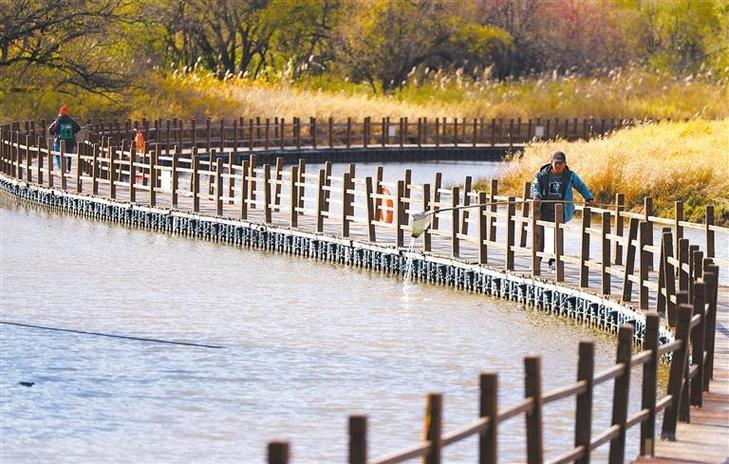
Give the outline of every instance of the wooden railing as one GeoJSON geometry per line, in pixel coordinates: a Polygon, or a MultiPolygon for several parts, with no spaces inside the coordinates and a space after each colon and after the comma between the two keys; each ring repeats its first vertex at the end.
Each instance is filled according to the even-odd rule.
{"type": "MultiPolygon", "coordinates": [[[[353,163],[341,176],[333,176],[331,163],[309,174],[303,161],[285,170],[282,160],[259,166],[254,154],[237,162],[236,148],[211,149],[205,157],[194,143],[187,155],[179,146],[157,146],[145,153],[110,145],[79,143],[75,154],[66,154],[62,144],[60,157],[72,160],[73,171],[53,170],[53,152],[31,134],[1,129],[0,134],[0,168],[5,176],[73,193],[103,196],[110,199],[257,221],[402,247],[410,230],[409,216],[415,212],[468,205],[480,206],[437,214],[422,240],[423,251],[487,265],[498,265],[509,271],[534,276],[542,275],[542,259],[556,259],[555,281],[570,282],[569,268],[577,273],[576,282],[585,292],[597,282],[596,292],[609,296],[616,292],[627,305],[637,296],[638,309],[648,311],[643,339],[645,351],[632,357],[633,327],[620,327],[616,365],[593,376],[592,345],[581,344],[577,383],[542,395],[538,358],[526,358],[527,397],[521,403],[499,411],[496,402],[497,378],[495,374],[483,374],[481,416],[476,422],[444,435],[441,429],[441,396],[429,396],[426,435],[423,442],[410,449],[368,462],[399,462],[424,455],[429,463],[439,462],[441,448],[468,436],[479,434],[481,462],[495,462],[498,424],[513,417],[527,414],[528,462],[542,462],[542,405],[575,395],[578,403],[575,446],[554,462],[589,461],[589,451],[611,441],[611,462],[622,462],[626,429],[641,423],[641,453],[652,453],[656,414],[665,409],[662,434],[669,439],[674,437],[676,421],[689,418],[689,405],[699,404],[713,374],[714,344],[719,265],[727,262],[715,256],[716,233],[729,236],[729,229],[714,225],[713,207],[707,206],[704,225],[684,221],[682,203],[677,201],[675,218],[654,217],[651,198],[646,198],[643,213],[626,212],[622,195],[617,195],[615,203],[604,208],[579,207],[581,218],[579,226],[539,220],[526,198],[530,187],[525,183],[523,199],[498,195],[498,181],[492,179],[488,192],[473,192],[471,177],[466,177],[463,186],[444,188],[441,173],[435,173],[433,183],[414,184],[408,169],[401,181],[384,182],[382,166],[377,168],[374,176],[358,177],[353,163]],[[593,437],[589,428],[593,386],[615,379],[612,427],[593,437]],[[627,418],[630,367],[644,367],[641,412],[627,418]],[[655,382],[658,358],[672,352],[668,395],[658,400],[655,382]],[[675,341],[658,348],[658,326],[675,327],[675,341]],[[576,233],[580,243],[578,255],[565,250],[565,233],[576,233]],[[702,230],[704,249],[684,238],[685,228],[702,230]],[[554,230],[554,252],[544,252],[544,229],[554,230]],[[591,237],[599,240],[599,256],[591,256],[591,237]],[[654,227],[664,227],[654,246],[654,227]],[[600,219],[593,227],[593,215],[600,219]]],[[[366,421],[361,417],[351,418],[350,462],[366,462],[366,421]]],[[[284,443],[272,443],[271,456],[285,456],[284,443]]]]}
{"type": "MultiPolygon", "coordinates": [[[[141,130],[149,144],[159,144],[169,147],[176,145],[184,150],[196,146],[200,153],[207,153],[212,149],[233,148],[239,151],[261,149],[299,149],[303,147],[321,149],[360,147],[423,146],[473,146],[522,144],[535,139],[587,139],[605,134],[611,131],[636,124],[635,119],[555,118],[459,118],[455,117],[429,118],[379,118],[366,117],[359,120],[352,118],[303,119],[296,117],[289,120],[283,117],[261,118],[248,118],[240,117],[226,120],[163,119],[135,121],[87,121],[84,127],[87,131],[84,138],[91,143],[108,143],[117,147],[128,145],[134,139],[135,129],[141,130]]],[[[19,122],[5,125],[5,129],[30,135],[32,140],[37,136],[46,136],[47,120],[19,122]]]]}

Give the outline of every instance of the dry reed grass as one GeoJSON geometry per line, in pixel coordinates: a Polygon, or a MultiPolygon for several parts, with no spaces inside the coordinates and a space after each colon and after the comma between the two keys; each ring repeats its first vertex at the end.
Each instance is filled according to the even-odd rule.
{"type": "Polygon", "coordinates": [[[725,82],[701,78],[679,79],[666,74],[655,74],[635,69],[628,72],[614,72],[603,78],[557,77],[498,82],[489,80],[475,81],[463,78],[458,74],[431,76],[427,83],[419,84],[414,80],[394,95],[375,95],[365,86],[339,81],[266,82],[235,78],[221,81],[209,75],[199,73],[150,77],[132,97],[131,117],[210,117],[267,116],[334,118],[395,117],[523,117],[566,117],[682,119],[689,118],[718,119],[729,117],[729,89],[725,82]]]}
{"type": "Polygon", "coordinates": [[[706,204],[714,204],[717,223],[729,224],[729,119],[715,121],[696,120],[687,122],[668,122],[648,124],[616,132],[598,140],[573,142],[559,141],[530,144],[522,157],[514,160],[500,181],[505,191],[520,195],[524,181],[532,179],[540,166],[548,162],[552,153],[559,150],[567,154],[568,165],[585,181],[600,202],[610,203],[618,192],[624,193],[627,208],[639,210],[642,206],[644,196],[653,196],[656,214],[672,217],[676,200],[684,200],[686,219],[694,221],[702,220],[706,204]]]}

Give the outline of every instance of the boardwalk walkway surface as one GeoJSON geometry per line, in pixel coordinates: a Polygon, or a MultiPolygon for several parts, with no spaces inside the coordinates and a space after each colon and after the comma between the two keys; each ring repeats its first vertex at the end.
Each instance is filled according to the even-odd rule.
{"type": "MultiPolygon", "coordinates": [[[[241,216],[241,186],[246,185],[247,220],[282,227],[290,226],[292,214],[298,216],[298,229],[306,231],[318,230],[329,236],[342,236],[342,216],[349,218],[349,239],[365,242],[369,240],[366,202],[362,202],[366,181],[355,178],[351,167],[351,211],[342,213],[342,179],[324,179],[324,172],[308,173],[296,183],[289,172],[282,171],[271,178],[268,165],[263,169],[256,168],[253,178],[241,184],[236,172],[240,168],[226,167],[224,172],[196,170],[199,179],[196,187],[189,181],[193,168],[181,169],[176,210],[212,217],[217,216],[236,218],[241,216]],[[303,192],[294,214],[289,203],[293,184],[303,192]],[[263,188],[263,178],[270,180],[269,191],[263,188]],[[265,197],[271,202],[264,208],[265,197]]],[[[691,409],[691,422],[678,424],[677,440],[673,442],[657,440],[654,457],[638,459],[642,463],[677,462],[727,462],[729,458],[729,288],[723,284],[719,289],[715,341],[714,380],[703,400],[703,407],[691,409]]],[[[488,219],[494,230],[493,236],[487,239],[489,254],[485,261],[475,236],[480,226],[475,211],[468,215],[442,215],[440,230],[434,229],[430,235],[432,253],[470,263],[481,263],[497,268],[510,267],[512,274],[529,276],[534,262],[532,252],[526,252],[532,241],[526,222],[517,222],[516,214],[512,209],[510,221],[496,212],[488,219]],[[454,223],[461,223],[461,234],[453,234],[447,230],[454,223]],[[509,257],[509,241],[516,239],[515,252],[509,257]]],[[[620,238],[606,238],[604,229],[602,242],[598,230],[580,230],[579,225],[565,225],[562,261],[565,265],[563,285],[620,300],[623,295],[624,281],[619,277],[626,264],[626,257],[613,263],[608,259],[609,273],[596,262],[590,262],[589,257],[612,256],[611,246],[621,242],[620,238]],[[597,235],[586,244],[581,238],[597,235]]],[[[111,198],[110,181],[104,178],[101,169],[92,167],[93,175],[84,171],[79,178],[75,169],[65,177],[67,192],[111,198]]],[[[169,191],[158,178],[155,199],[150,198],[149,187],[138,182],[134,189],[134,202],[143,205],[153,203],[159,208],[170,208],[173,202],[169,191]]],[[[408,192],[403,212],[395,210],[395,214],[409,215],[425,208],[424,187],[406,184],[408,192]]],[[[390,247],[400,239],[394,225],[375,221],[377,242],[390,247]]],[[[116,201],[130,201],[129,176],[120,166],[116,177],[115,190],[116,201]]],[[[658,268],[658,250],[662,232],[655,226],[647,254],[641,253],[635,259],[650,260],[654,270],[658,268]]],[[[647,285],[633,285],[628,294],[634,303],[645,289],[652,309],[656,307],[658,288],[647,285]]],[[[434,206],[440,207],[461,204],[457,189],[439,189],[440,202],[434,206]]],[[[726,237],[720,237],[716,244],[721,261],[725,261],[729,242],[726,237]]],[[[640,271],[658,281],[658,271],[645,268],[640,271]]],[[[38,169],[34,159],[26,165],[34,178],[38,169]]],[[[555,273],[542,269],[542,279],[554,280],[555,273]]],[[[53,185],[57,188],[62,184],[58,171],[54,171],[53,185]]],[[[403,188],[402,184],[383,184],[392,189],[403,188]]],[[[726,268],[722,268],[721,283],[726,282],[726,268]]],[[[144,184],[149,180],[149,165],[147,165],[144,184]]],[[[701,242],[693,235],[691,244],[701,242]]]]}
{"type": "Polygon", "coordinates": [[[677,427],[676,441],[656,441],[655,456],[651,458],[639,458],[636,462],[642,464],[729,463],[729,289],[721,287],[719,293],[715,354],[714,379],[711,383],[709,393],[705,394],[702,407],[691,410],[691,423],[679,423],[677,427]]]}

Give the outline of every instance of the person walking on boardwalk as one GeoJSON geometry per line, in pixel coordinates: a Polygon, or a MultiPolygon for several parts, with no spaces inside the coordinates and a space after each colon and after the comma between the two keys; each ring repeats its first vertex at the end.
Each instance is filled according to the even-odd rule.
{"type": "MultiPolygon", "coordinates": [[[[58,115],[48,128],[48,133],[54,137],[53,145],[54,157],[54,164],[57,169],[61,169],[62,162],[60,154],[60,145],[62,141],[65,142],[65,153],[75,153],[76,147],[76,134],[81,130],[81,126],[74,120],[70,116],[70,108],[65,104],[60,107],[58,115]]],[[[71,159],[67,158],[66,171],[71,171],[71,159]]]]}
{"type": "MultiPolygon", "coordinates": [[[[539,208],[541,220],[555,222],[555,202],[564,201],[562,223],[568,222],[572,219],[575,209],[572,190],[577,189],[583,197],[588,206],[597,206],[593,194],[577,174],[570,170],[566,163],[566,156],[563,152],[559,151],[553,154],[551,161],[540,168],[531,185],[531,196],[534,202],[535,208],[539,208]]],[[[545,226],[544,247],[545,253],[554,253],[554,229],[545,226]]],[[[548,263],[551,269],[554,265],[554,258],[550,258],[548,263]]]]}

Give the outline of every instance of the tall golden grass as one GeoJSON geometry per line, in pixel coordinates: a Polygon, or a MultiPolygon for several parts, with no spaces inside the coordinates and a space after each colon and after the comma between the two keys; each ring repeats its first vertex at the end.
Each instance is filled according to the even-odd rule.
{"type": "Polygon", "coordinates": [[[516,81],[475,81],[461,77],[458,73],[431,75],[427,83],[419,84],[413,79],[400,91],[392,95],[373,94],[368,87],[340,81],[321,79],[291,83],[285,81],[265,82],[234,78],[221,81],[209,75],[199,73],[149,77],[130,100],[135,102],[131,117],[236,117],[242,115],[262,116],[360,118],[371,117],[523,117],[566,117],[682,119],[689,118],[719,119],[729,117],[729,88],[725,82],[699,78],[678,79],[667,74],[656,74],[634,69],[626,72],[615,71],[602,78],[584,78],[575,76],[525,79],[516,81]]]}
{"type": "Polygon", "coordinates": [[[532,180],[539,167],[548,162],[552,153],[559,150],[566,153],[569,167],[576,172],[596,196],[599,202],[610,203],[619,192],[624,194],[627,207],[631,209],[641,209],[644,196],[652,196],[656,213],[671,217],[674,212],[674,201],[684,200],[686,219],[700,222],[705,213],[705,205],[714,204],[717,223],[729,224],[729,119],[716,121],[697,120],[686,122],[667,122],[648,124],[616,132],[592,141],[534,143],[527,146],[522,157],[514,160],[499,182],[507,192],[521,194],[524,181],[532,180]]]}
{"type": "Polygon", "coordinates": [[[51,88],[21,93],[3,93],[0,85],[0,121],[49,118],[53,116],[61,103],[70,104],[74,114],[81,118],[187,118],[255,116],[309,117],[362,118],[367,117],[502,117],[507,118],[566,117],[680,119],[721,119],[729,117],[729,86],[726,81],[704,76],[681,78],[634,68],[629,70],[614,70],[599,78],[554,75],[517,80],[497,81],[467,78],[459,73],[431,73],[424,77],[412,76],[402,89],[391,95],[374,94],[368,86],[324,76],[290,82],[282,76],[256,81],[235,77],[222,81],[205,72],[161,74],[149,73],[138,76],[130,88],[116,94],[106,95],[80,93],[76,95],[58,94],[51,88]]]}

